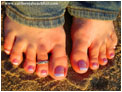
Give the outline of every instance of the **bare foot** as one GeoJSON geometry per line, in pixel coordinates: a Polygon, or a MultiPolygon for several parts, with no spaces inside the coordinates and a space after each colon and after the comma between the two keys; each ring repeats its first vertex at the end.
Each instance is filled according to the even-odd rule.
{"type": "Polygon", "coordinates": [[[4,46],[5,52],[8,54],[10,54],[10,61],[15,65],[19,65],[22,63],[23,59],[23,53],[25,53],[26,57],[25,61],[23,66],[26,72],[31,73],[32,73],[35,71],[38,76],[41,77],[45,77],[49,74],[55,79],[59,80],[65,78],[67,74],[67,58],[65,48],[65,33],[63,27],[63,26],[58,27],[54,28],[46,29],[31,27],[21,24],[18,23],[6,17],[4,24],[5,39],[4,46]],[[48,60],[48,53],[50,53],[51,51],[51,57],[49,61],[49,63],[43,64],[36,64],[36,62],[46,60],[48,60]],[[36,59],[37,57],[37,61],[36,59]]]}
{"type": "Polygon", "coordinates": [[[73,44],[71,56],[71,63],[74,70],[79,73],[84,73],[88,70],[89,66],[92,70],[95,70],[99,68],[99,65],[106,65],[108,61],[107,58],[110,59],[112,59],[113,58],[115,54],[114,49],[117,44],[117,37],[115,32],[114,29],[113,21],[106,21],[100,20],[86,19],[74,18],[73,21],[72,27],[71,29],[72,33],[71,33],[73,44]]]}

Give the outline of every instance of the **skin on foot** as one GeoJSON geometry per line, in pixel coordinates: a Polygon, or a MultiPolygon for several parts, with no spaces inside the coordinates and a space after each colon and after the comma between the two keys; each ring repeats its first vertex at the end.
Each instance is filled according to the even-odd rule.
{"type": "Polygon", "coordinates": [[[99,68],[99,65],[105,65],[109,62],[108,61],[107,59],[111,59],[113,58],[115,54],[114,49],[117,44],[117,37],[115,32],[114,29],[113,21],[105,21],[101,20],[87,19],[73,18],[73,23],[71,29],[71,35],[73,43],[71,55],[70,59],[72,66],[75,71],[79,73],[83,73],[87,72],[88,68],[95,70],[99,68]]]}
{"type": "Polygon", "coordinates": [[[10,60],[13,65],[17,65],[17,66],[21,64],[23,60],[23,52],[26,56],[26,57],[24,61],[24,65],[23,66],[26,72],[31,73],[36,72],[36,74],[40,77],[46,77],[48,74],[55,79],[59,80],[65,78],[67,74],[67,58],[65,48],[65,35],[64,31],[63,26],[48,29],[31,27],[21,24],[12,20],[8,17],[6,17],[4,23],[4,30],[5,36],[4,47],[6,54],[10,55],[10,60]],[[36,64],[36,62],[40,61],[44,61],[42,60],[48,60],[49,62],[50,63],[42,64],[36,64]],[[49,61],[48,53],[51,53],[51,57],[49,61]]]}

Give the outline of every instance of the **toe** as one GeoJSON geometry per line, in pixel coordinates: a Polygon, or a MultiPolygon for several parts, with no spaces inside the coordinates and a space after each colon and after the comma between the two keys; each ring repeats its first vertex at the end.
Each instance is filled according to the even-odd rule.
{"type": "Polygon", "coordinates": [[[114,30],[110,37],[112,39],[109,41],[113,41],[111,42],[111,46],[115,49],[116,45],[117,45],[118,39],[116,34],[114,30]]]}
{"type": "Polygon", "coordinates": [[[106,55],[108,59],[113,59],[115,55],[115,53],[114,49],[108,47],[107,50],[107,55],[106,55]]]}
{"type": "Polygon", "coordinates": [[[87,72],[89,66],[89,62],[87,52],[88,46],[87,42],[77,42],[77,40],[73,41],[73,46],[70,58],[71,64],[74,70],[78,73],[83,73],[87,72]]]}
{"type": "Polygon", "coordinates": [[[60,80],[66,77],[67,73],[68,66],[67,62],[67,58],[65,48],[65,46],[57,45],[56,45],[52,51],[51,54],[52,54],[50,58],[49,67],[49,73],[51,76],[52,77],[57,80],[60,80]]]}
{"type": "Polygon", "coordinates": [[[114,33],[111,35],[112,36],[107,39],[106,53],[108,59],[110,59],[114,58],[115,54],[115,51],[114,50],[117,44],[117,38],[115,33],[114,33]]]}
{"type": "MultiPolygon", "coordinates": [[[[48,63],[44,63],[46,64],[37,64],[36,70],[36,74],[40,77],[46,77],[48,74],[48,63]]],[[[37,51],[37,62],[49,61],[48,60],[48,55],[45,49],[45,52],[44,49],[42,50],[39,48],[37,51]]]]}
{"type": "Polygon", "coordinates": [[[100,46],[102,44],[98,43],[99,44],[92,43],[90,47],[89,48],[89,56],[90,64],[90,68],[93,70],[97,70],[99,67],[98,59],[100,46]]]}
{"type": "Polygon", "coordinates": [[[9,32],[9,33],[5,35],[4,46],[4,50],[6,54],[10,54],[14,41],[15,37],[15,33],[11,32],[9,32]]]}
{"type": "Polygon", "coordinates": [[[106,55],[106,43],[103,43],[100,48],[99,53],[99,64],[102,65],[106,65],[108,61],[106,55]]]}
{"type": "Polygon", "coordinates": [[[21,41],[17,39],[16,40],[13,47],[11,51],[10,57],[10,61],[13,63],[11,64],[18,65],[22,62],[23,58],[23,54],[25,47],[25,43],[22,39],[21,41]]]}
{"type": "Polygon", "coordinates": [[[38,64],[36,68],[36,73],[40,78],[45,77],[48,75],[48,63],[44,64],[38,64]]]}
{"type": "Polygon", "coordinates": [[[26,52],[26,58],[24,63],[24,67],[25,71],[29,73],[33,73],[35,71],[36,65],[36,47],[33,45],[28,45],[26,52]]]}

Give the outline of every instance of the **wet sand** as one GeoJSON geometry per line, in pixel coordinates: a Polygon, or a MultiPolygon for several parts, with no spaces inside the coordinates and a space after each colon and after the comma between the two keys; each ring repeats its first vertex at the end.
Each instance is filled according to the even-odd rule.
{"type": "MultiPolygon", "coordinates": [[[[2,48],[1,55],[1,59],[2,57],[1,64],[1,90],[4,91],[83,91],[81,90],[87,91],[85,90],[92,91],[92,90],[97,91],[120,91],[121,89],[121,15],[119,14],[115,22],[114,21],[115,27],[115,28],[118,38],[118,45],[117,45],[115,58],[113,60],[109,60],[109,63],[105,66],[101,66],[99,67],[101,68],[96,71],[88,70],[88,72],[84,74],[79,74],[75,73],[71,67],[70,63],[69,65],[68,74],[66,78],[64,80],[58,81],[53,79],[49,76],[45,78],[40,78],[35,74],[27,74],[22,67],[22,63],[19,67],[12,66],[12,65],[9,60],[9,56],[6,55],[3,50],[3,42],[4,44],[3,35],[3,22],[5,15],[5,10],[3,6],[2,7],[2,15],[1,19],[2,35],[1,41],[2,45],[1,50],[2,48]]],[[[66,21],[65,26],[67,42],[66,41],[67,47],[67,53],[69,57],[71,50],[71,39],[70,34],[71,18],[72,18],[67,12],[66,15],[66,21]]]]}

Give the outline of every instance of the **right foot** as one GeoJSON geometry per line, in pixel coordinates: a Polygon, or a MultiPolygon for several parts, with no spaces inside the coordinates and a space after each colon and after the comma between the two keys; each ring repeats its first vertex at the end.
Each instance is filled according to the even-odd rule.
{"type": "Polygon", "coordinates": [[[113,21],[107,21],[91,19],[87,19],[75,18],[74,16],[73,21],[73,22],[71,30],[71,35],[73,43],[72,51],[71,55],[71,59],[70,59],[73,69],[78,73],[83,73],[87,72],[88,68],[92,69],[93,70],[97,70],[99,67],[99,65],[106,65],[108,61],[107,59],[113,59],[115,54],[114,49],[117,44],[117,37],[115,32],[114,29],[113,21]]]}
{"type": "Polygon", "coordinates": [[[67,73],[67,58],[65,48],[65,33],[63,27],[64,26],[62,26],[55,28],[46,29],[30,27],[22,24],[20,24],[6,17],[4,24],[4,29],[5,37],[4,48],[6,53],[9,54],[10,54],[10,60],[12,64],[17,65],[17,66],[21,64],[23,60],[23,53],[25,53],[26,57],[24,64],[24,66],[23,66],[26,72],[31,73],[35,72],[36,70],[36,74],[40,77],[46,77],[48,74],[55,79],[59,80],[65,78],[67,73]],[[37,58],[37,62],[41,60],[48,60],[48,53],[51,52],[51,56],[48,64],[40,64],[36,65],[36,56],[37,58]]]}

